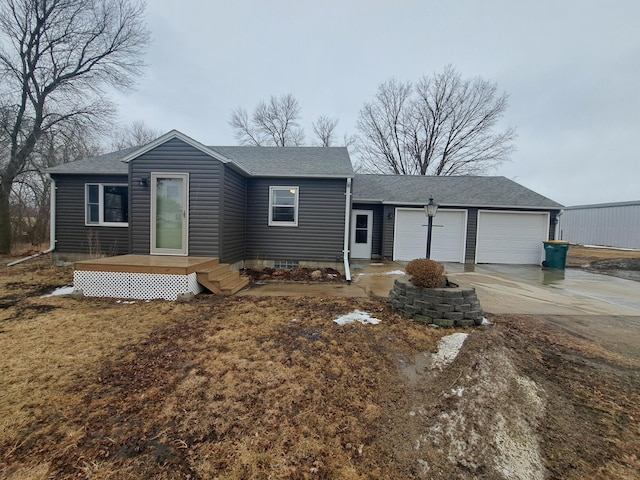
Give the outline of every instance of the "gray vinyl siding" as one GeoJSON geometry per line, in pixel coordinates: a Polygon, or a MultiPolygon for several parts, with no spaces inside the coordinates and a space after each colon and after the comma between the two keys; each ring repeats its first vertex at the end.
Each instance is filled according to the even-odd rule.
{"type": "Polygon", "coordinates": [[[343,253],[346,179],[256,178],[250,178],[247,182],[247,246],[246,259],[327,261],[342,259],[343,253]],[[299,186],[298,227],[278,226],[269,226],[269,186],[299,186]]]}
{"type": "Polygon", "coordinates": [[[379,204],[357,204],[353,204],[352,209],[357,210],[369,210],[373,212],[372,239],[372,257],[377,258],[382,257],[383,221],[383,213],[384,207],[379,204]]]}
{"type": "Polygon", "coordinates": [[[475,256],[477,240],[477,230],[478,208],[469,208],[467,211],[467,229],[466,236],[465,259],[465,263],[475,263],[475,256]]]}
{"type": "Polygon", "coordinates": [[[247,182],[246,178],[230,168],[225,166],[224,171],[224,191],[223,202],[221,207],[223,216],[222,245],[220,257],[221,261],[227,263],[234,263],[245,259],[246,245],[246,204],[247,182]]]}
{"type": "Polygon", "coordinates": [[[109,175],[52,175],[56,182],[56,251],[63,253],[102,255],[119,255],[129,253],[129,227],[85,226],[85,184],[90,183],[128,184],[127,176],[109,175]]]}
{"type": "Polygon", "coordinates": [[[130,175],[132,180],[131,197],[130,233],[131,237],[132,253],[139,254],[150,254],[151,221],[150,216],[150,202],[151,186],[139,186],[139,177],[150,177],[152,172],[177,173],[189,173],[189,226],[188,255],[193,256],[218,257],[220,253],[220,243],[219,226],[221,218],[220,211],[221,181],[223,166],[221,162],[185,143],[178,139],[173,139],[138,157],[130,162],[130,175]]]}
{"type": "Polygon", "coordinates": [[[555,212],[550,212],[549,221],[548,240],[555,240],[555,229],[557,221],[555,212]]]}
{"type": "Polygon", "coordinates": [[[383,218],[382,247],[382,256],[386,259],[392,259],[393,257],[394,240],[395,218],[395,210],[396,206],[392,205],[384,205],[383,218]]]}

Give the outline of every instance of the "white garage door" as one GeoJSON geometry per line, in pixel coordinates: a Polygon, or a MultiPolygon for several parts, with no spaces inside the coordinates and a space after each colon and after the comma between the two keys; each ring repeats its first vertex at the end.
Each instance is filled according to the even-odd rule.
{"type": "MultiPolygon", "coordinates": [[[[431,258],[436,261],[447,262],[464,262],[464,253],[466,233],[466,210],[445,210],[439,209],[433,220],[431,251],[431,258]]],[[[427,218],[423,209],[407,209],[397,208],[396,213],[394,248],[394,260],[407,261],[417,258],[425,258],[426,252],[427,218]]]]}
{"type": "Polygon", "coordinates": [[[540,213],[479,211],[476,250],[476,263],[527,264],[540,264],[543,259],[543,241],[548,240],[549,222],[549,213],[540,213]]]}

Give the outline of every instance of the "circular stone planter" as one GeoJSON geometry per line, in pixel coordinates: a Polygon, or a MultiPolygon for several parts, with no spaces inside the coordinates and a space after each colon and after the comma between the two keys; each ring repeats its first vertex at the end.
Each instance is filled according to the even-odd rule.
{"type": "Polygon", "coordinates": [[[404,317],[428,324],[434,324],[445,327],[468,327],[482,324],[483,313],[474,288],[468,287],[454,287],[432,288],[417,287],[410,282],[408,276],[396,280],[389,296],[389,301],[394,311],[404,317]]]}

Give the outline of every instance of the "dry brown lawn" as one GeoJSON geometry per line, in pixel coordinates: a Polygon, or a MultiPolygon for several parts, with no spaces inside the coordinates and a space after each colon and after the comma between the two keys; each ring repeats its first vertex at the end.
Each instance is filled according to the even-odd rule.
{"type": "Polygon", "coordinates": [[[605,349],[539,324],[534,318],[500,316],[495,327],[475,330],[452,366],[439,373],[422,367],[440,338],[457,330],[434,329],[402,319],[391,312],[384,301],[372,299],[274,298],[221,298],[203,294],[190,303],[157,301],[128,303],[111,299],[40,298],[42,294],[71,282],[71,268],[53,268],[46,257],[0,271],[0,477],[12,480],[69,479],[284,479],[537,478],[530,468],[537,467],[550,478],[634,479],[640,466],[637,454],[640,448],[638,359],[623,358],[605,349]],[[332,320],[355,309],[366,310],[382,322],[378,325],[337,325],[332,320]],[[539,451],[540,459],[529,463],[518,445],[539,451]],[[523,406],[539,402],[540,411],[534,415],[523,406]],[[516,470],[505,477],[505,465],[516,470]],[[507,454],[500,445],[513,446],[507,454]]]}
{"type": "Polygon", "coordinates": [[[69,269],[59,271],[40,260],[16,267],[20,280],[3,277],[0,316],[0,419],[0,474],[10,479],[69,478],[385,478],[393,461],[393,452],[370,448],[390,395],[401,396],[402,385],[395,370],[399,356],[434,350],[437,339],[446,333],[407,322],[392,314],[383,303],[368,300],[276,299],[234,299],[203,296],[189,305],[162,301],[125,303],[110,299],[39,298],[39,294],[69,280],[69,269]],[[356,308],[365,309],[382,320],[384,326],[336,325],[333,319],[356,308]]]}
{"type": "Polygon", "coordinates": [[[593,261],[623,258],[640,258],[640,250],[624,250],[595,247],[586,247],[579,245],[571,245],[568,252],[567,261],[567,266],[574,267],[581,267],[593,261]]]}

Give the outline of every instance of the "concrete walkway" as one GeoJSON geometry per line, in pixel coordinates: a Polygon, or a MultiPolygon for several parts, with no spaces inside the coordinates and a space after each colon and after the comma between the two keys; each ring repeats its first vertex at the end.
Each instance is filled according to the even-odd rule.
{"type": "MultiPolygon", "coordinates": [[[[640,316],[640,282],[596,274],[576,269],[558,270],[544,270],[537,266],[446,264],[447,274],[450,280],[462,286],[474,287],[484,310],[489,313],[568,315],[609,315],[640,316]]],[[[253,286],[237,295],[274,296],[373,297],[386,298],[393,285],[393,281],[403,275],[404,263],[394,262],[357,261],[352,264],[352,284],[323,284],[269,283],[253,286]]]]}

